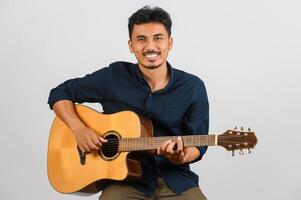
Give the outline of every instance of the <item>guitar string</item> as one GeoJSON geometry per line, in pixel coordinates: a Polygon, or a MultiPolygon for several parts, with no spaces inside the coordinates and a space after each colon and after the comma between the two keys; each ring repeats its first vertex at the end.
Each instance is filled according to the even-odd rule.
{"type": "MultiPolygon", "coordinates": [[[[108,139],[108,142],[110,143],[103,143],[103,145],[107,147],[110,146],[116,146],[118,144],[123,143],[125,145],[132,145],[136,143],[139,142],[139,143],[148,144],[150,143],[153,144],[161,143],[167,140],[162,139],[152,140],[146,137],[144,138],[147,138],[146,141],[140,138],[136,138],[118,139],[108,139]],[[139,139],[139,141],[135,141],[135,139],[139,139]],[[129,143],[133,143],[133,144],[129,144],[129,143]]],[[[235,141],[229,141],[222,139],[224,138],[219,138],[220,142],[230,142],[241,143],[243,142],[235,141]]],[[[195,143],[199,142],[198,140],[196,141],[192,141],[190,142],[195,143]]],[[[240,137],[244,137],[242,136],[237,136],[240,137]]],[[[225,138],[229,139],[228,137],[225,138]]]]}
{"type": "MultiPolygon", "coordinates": [[[[131,138],[127,139],[108,139],[108,142],[110,143],[104,143],[102,144],[107,146],[110,145],[116,145],[120,143],[138,143],[136,142],[143,143],[159,143],[157,142],[161,143],[167,140],[163,139],[153,140],[148,139],[144,140],[140,138],[131,138]],[[135,139],[137,139],[140,141],[135,141],[135,139]]],[[[220,142],[234,142],[238,143],[240,141],[234,141],[224,140],[224,138],[219,138],[220,142]]],[[[195,141],[191,141],[192,143],[196,142],[200,142],[197,140],[195,141]]],[[[225,138],[229,139],[228,137],[225,138]]],[[[242,137],[244,136],[239,136],[242,137]]]]}
{"type": "MultiPolygon", "coordinates": [[[[119,144],[117,143],[113,144],[103,144],[102,146],[106,148],[111,147],[115,147],[119,144]]],[[[231,143],[240,144],[244,144],[247,142],[240,142],[226,141],[222,141],[222,143],[231,143]]],[[[151,144],[143,144],[146,145],[159,145],[163,143],[153,143],[151,144]]],[[[134,145],[138,146],[140,145],[134,144],[123,144],[123,146],[130,145],[134,145]]],[[[201,145],[196,145],[199,146],[203,146],[201,145]]],[[[203,145],[206,146],[210,146],[208,145],[203,145]]],[[[142,146],[141,144],[140,146],[142,146]]]]}
{"type": "MultiPolygon", "coordinates": [[[[168,138],[175,138],[179,137],[186,138],[190,136],[160,136],[158,137],[141,137],[125,138],[116,138],[118,139],[113,138],[108,140],[113,141],[127,140],[136,139],[150,139],[155,140],[153,139],[158,140],[168,140],[168,138]]],[[[221,138],[234,138],[247,137],[244,135],[230,135],[228,136],[218,135],[219,140],[221,138]]],[[[213,136],[211,135],[192,135],[194,138],[194,136],[199,137],[197,136],[201,137],[204,137],[213,136]]]]}
{"type": "MultiPolygon", "coordinates": [[[[165,141],[169,139],[168,138],[158,137],[138,137],[134,138],[125,138],[111,139],[107,139],[111,142],[133,142],[129,140],[137,140],[137,139],[141,141],[139,142],[143,142],[140,140],[148,140],[163,141],[161,140],[165,141]]],[[[229,136],[218,136],[219,141],[221,139],[225,139],[236,138],[247,137],[243,135],[234,136],[236,135],[232,136],[233,135],[229,136]]],[[[179,136],[170,136],[173,138],[177,138],[179,136]]],[[[186,139],[187,140],[189,140],[189,138],[186,139]]],[[[184,141],[185,139],[185,138],[184,136],[184,141]]],[[[197,136],[196,134],[195,136],[197,136]]],[[[201,136],[203,136],[202,134],[201,136]]]]}
{"type": "MultiPolygon", "coordinates": [[[[117,147],[116,145],[114,146],[105,146],[105,148],[101,150],[104,152],[117,152],[115,151],[120,149],[118,145],[117,147]]],[[[157,148],[150,148],[150,149],[148,148],[144,149],[141,147],[142,148],[138,150],[153,150],[157,148]]],[[[234,144],[240,144],[244,145],[244,143],[242,142],[238,142],[234,144]]],[[[249,147],[247,146],[243,146],[241,147],[240,148],[244,149],[249,147]]],[[[234,143],[231,141],[223,141],[226,143],[234,143]]],[[[123,147],[125,148],[120,148],[123,149],[127,149],[127,147],[123,147]]],[[[133,150],[134,151],[135,151],[134,147],[133,150]]]]}
{"type": "MultiPolygon", "coordinates": [[[[143,143],[145,144],[140,145],[140,148],[139,150],[142,148],[142,150],[151,150],[148,148],[143,149],[144,146],[142,145],[146,145],[145,143],[147,143],[147,145],[150,145],[157,146],[162,144],[162,142],[166,141],[166,138],[156,138],[157,140],[152,142],[148,140],[154,140],[150,137],[145,137],[141,138],[127,138],[109,139],[109,144],[103,143],[104,147],[102,150],[102,151],[109,152],[116,152],[116,149],[124,149],[131,148],[128,146],[134,145],[133,148],[133,149],[139,145],[131,144],[128,143],[134,143],[138,141],[132,141],[130,140],[140,139],[139,143],[143,143]],[[127,143],[128,144],[123,144],[122,147],[117,144],[123,143],[127,143]],[[144,139],[145,139],[148,141],[140,141],[144,139]],[[151,143],[153,144],[148,144],[151,143]]],[[[219,139],[228,138],[228,139],[232,137],[233,138],[244,137],[244,135],[231,135],[229,136],[219,136],[219,139]]],[[[245,144],[245,142],[237,142],[224,140],[219,142],[230,143],[241,144],[245,144]]],[[[197,142],[199,141],[194,141],[191,143],[197,142]]],[[[178,137],[176,136],[170,136],[173,137],[178,137]]],[[[155,148],[150,148],[153,149],[157,149],[155,148]]],[[[205,145],[203,146],[207,146],[209,145],[205,145]]],[[[244,147],[242,148],[246,148],[248,147],[244,147]]],[[[198,146],[200,145],[195,145],[198,146]]]]}

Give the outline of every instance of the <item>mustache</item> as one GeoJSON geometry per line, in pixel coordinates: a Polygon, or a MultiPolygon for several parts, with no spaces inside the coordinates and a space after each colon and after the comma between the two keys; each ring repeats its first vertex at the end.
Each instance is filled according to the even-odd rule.
{"type": "Polygon", "coordinates": [[[158,51],[147,51],[143,53],[144,56],[148,54],[160,54],[160,52],[158,51]]]}

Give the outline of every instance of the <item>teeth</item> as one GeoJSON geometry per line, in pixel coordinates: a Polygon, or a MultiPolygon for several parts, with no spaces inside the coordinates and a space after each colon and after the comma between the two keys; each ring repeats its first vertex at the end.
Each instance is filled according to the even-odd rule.
{"type": "Polygon", "coordinates": [[[147,54],[146,57],[151,58],[156,57],[158,55],[156,54],[147,54]]]}

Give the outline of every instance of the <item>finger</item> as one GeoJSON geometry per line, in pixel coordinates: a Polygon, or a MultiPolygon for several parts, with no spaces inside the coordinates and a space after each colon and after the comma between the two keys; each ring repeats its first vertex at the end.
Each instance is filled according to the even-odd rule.
{"type": "Polygon", "coordinates": [[[98,139],[101,143],[105,143],[109,140],[102,138],[104,137],[102,137],[98,135],[98,139]]]}
{"type": "Polygon", "coordinates": [[[187,152],[187,147],[183,147],[183,151],[185,155],[187,152]]]}
{"type": "Polygon", "coordinates": [[[182,160],[185,156],[185,154],[183,150],[180,155],[180,156],[182,160]]]}
{"type": "Polygon", "coordinates": [[[85,150],[83,146],[82,145],[78,145],[79,149],[80,149],[80,153],[85,153],[85,150]]]}
{"type": "Polygon", "coordinates": [[[157,149],[157,155],[161,155],[161,148],[159,146],[157,149]]]}
{"type": "Polygon", "coordinates": [[[177,153],[180,154],[181,154],[181,153],[183,150],[183,145],[182,138],[180,137],[178,137],[176,141],[177,145],[177,153]]]}
{"type": "Polygon", "coordinates": [[[90,150],[96,150],[94,151],[99,150],[99,146],[95,145],[92,140],[88,142],[88,147],[89,145],[90,150]]]}
{"type": "Polygon", "coordinates": [[[173,140],[169,140],[165,141],[161,147],[161,153],[164,154],[167,152],[167,149],[169,145],[172,141],[173,140]]]}
{"type": "Polygon", "coordinates": [[[91,139],[94,144],[99,147],[100,147],[102,143],[100,141],[97,136],[95,136],[93,137],[92,135],[91,139]]]}
{"type": "Polygon", "coordinates": [[[157,150],[158,155],[164,155],[165,154],[166,148],[168,144],[163,144],[163,146],[158,147],[157,150]]]}
{"type": "Polygon", "coordinates": [[[157,148],[157,154],[160,155],[164,155],[166,153],[166,149],[168,145],[171,141],[172,140],[168,140],[164,142],[161,146],[157,148]]]}
{"type": "Polygon", "coordinates": [[[170,143],[169,143],[167,148],[166,151],[167,153],[172,155],[175,154],[175,151],[173,150],[175,146],[176,142],[172,142],[170,143]]]}
{"type": "Polygon", "coordinates": [[[86,153],[90,153],[91,150],[90,150],[89,146],[85,143],[83,144],[82,145],[82,146],[84,150],[83,152],[86,153]]]}
{"type": "MultiPolygon", "coordinates": [[[[101,144],[107,142],[108,141],[104,139],[100,136],[94,132],[91,134],[90,135],[90,141],[91,139],[93,143],[98,147],[100,147],[103,145],[101,144]]],[[[98,150],[100,148],[96,149],[98,150]]]]}

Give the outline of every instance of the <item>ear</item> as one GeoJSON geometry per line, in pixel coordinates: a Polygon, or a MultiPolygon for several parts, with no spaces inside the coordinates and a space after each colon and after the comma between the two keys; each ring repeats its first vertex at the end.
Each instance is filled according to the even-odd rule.
{"type": "Polygon", "coordinates": [[[131,53],[134,53],[132,46],[132,43],[130,39],[129,38],[128,43],[129,49],[131,53]]]}
{"type": "Polygon", "coordinates": [[[171,36],[169,39],[169,50],[171,50],[173,46],[173,38],[171,36]]]}

